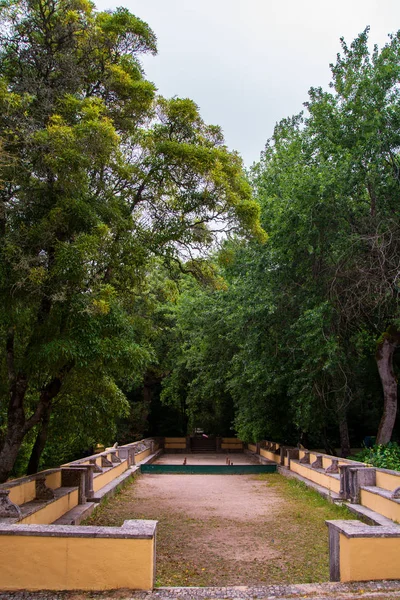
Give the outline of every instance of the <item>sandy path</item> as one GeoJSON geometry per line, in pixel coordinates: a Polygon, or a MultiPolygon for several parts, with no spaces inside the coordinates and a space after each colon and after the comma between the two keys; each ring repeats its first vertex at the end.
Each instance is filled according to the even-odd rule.
{"type": "MultiPolygon", "coordinates": [[[[206,586],[263,585],[273,583],[303,583],[328,580],[328,539],[325,519],[346,518],[335,514],[337,507],[321,505],[319,499],[312,508],[306,504],[311,500],[303,500],[303,492],[294,497],[290,493],[288,480],[280,475],[213,475],[143,474],[117,496],[95,513],[91,524],[120,526],[125,519],[153,519],[158,521],[157,536],[157,581],[160,586],[206,586]]],[[[187,460],[225,465],[226,455],[209,456],[189,455],[187,460]]],[[[163,455],[159,462],[182,464],[185,455],[163,455]]],[[[246,455],[230,455],[235,464],[250,462],[246,455]]]]}

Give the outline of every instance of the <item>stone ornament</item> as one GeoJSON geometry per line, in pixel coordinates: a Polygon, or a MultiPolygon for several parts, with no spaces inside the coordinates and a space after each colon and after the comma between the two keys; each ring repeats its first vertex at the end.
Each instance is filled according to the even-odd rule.
{"type": "Polygon", "coordinates": [[[8,497],[10,492],[9,490],[5,490],[1,489],[0,492],[0,518],[16,518],[21,519],[22,515],[21,511],[18,505],[14,504],[8,497]]]}
{"type": "Polygon", "coordinates": [[[322,469],[323,467],[322,459],[322,455],[318,455],[317,454],[316,459],[311,465],[312,468],[315,469],[322,469]]]}
{"type": "Polygon", "coordinates": [[[338,459],[332,459],[331,464],[325,471],[325,473],[338,474],[339,472],[338,459]]]}
{"type": "Polygon", "coordinates": [[[103,472],[102,469],[97,463],[95,458],[92,459],[91,458],[89,462],[92,466],[93,464],[93,472],[96,473],[101,473],[103,472]]]}
{"type": "Polygon", "coordinates": [[[310,455],[309,451],[305,451],[304,454],[304,456],[300,459],[299,463],[304,464],[310,464],[310,455]]]}
{"type": "Polygon", "coordinates": [[[55,494],[53,489],[47,487],[46,483],[46,479],[45,475],[39,475],[35,478],[36,494],[35,498],[38,500],[51,500],[55,498],[55,494]]]}

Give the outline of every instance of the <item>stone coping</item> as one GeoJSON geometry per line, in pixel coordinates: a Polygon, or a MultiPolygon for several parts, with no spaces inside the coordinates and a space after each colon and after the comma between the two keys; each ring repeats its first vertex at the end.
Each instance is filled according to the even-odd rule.
{"type": "Polygon", "coordinates": [[[324,522],[330,527],[349,538],[400,538],[400,525],[393,524],[393,526],[373,526],[367,525],[357,520],[328,520],[324,522]]]}
{"type": "Polygon", "coordinates": [[[82,463],[86,463],[92,459],[94,459],[98,458],[102,456],[107,456],[111,454],[115,454],[117,452],[117,448],[110,448],[109,450],[105,450],[105,451],[75,460],[68,463],[66,463],[60,466],[65,468],[71,466],[78,465],[82,465],[82,463]]]}
{"type": "MultiPolygon", "coordinates": [[[[400,471],[399,471],[388,469],[383,468],[375,467],[371,465],[373,469],[374,467],[378,473],[379,472],[380,472],[396,476],[400,478],[400,471]]],[[[361,464],[365,464],[367,463],[363,463],[361,464]]]]}
{"type": "Polygon", "coordinates": [[[158,521],[150,520],[128,520],[123,523],[122,527],[109,527],[62,525],[22,525],[15,524],[9,525],[0,523],[0,535],[13,536],[52,537],[87,538],[105,538],[134,539],[152,539],[155,534],[158,521]]]}
{"type": "MultiPolygon", "coordinates": [[[[129,448],[139,444],[144,444],[153,442],[157,442],[158,441],[154,438],[146,438],[142,440],[138,440],[134,442],[133,442],[120,446],[117,447],[119,448],[129,448]]],[[[182,438],[185,439],[187,438],[182,438]]]]}
{"type": "Polygon", "coordinates": [[[17,487],[25,483],[31,482],[36,480],[38,476],[43,476],[43,475],[47,476],[60,471],[61,467],[53,468],[30,475],[25,476],[0,484],[0,489],[9,489],[13,487],[17,487]]]}

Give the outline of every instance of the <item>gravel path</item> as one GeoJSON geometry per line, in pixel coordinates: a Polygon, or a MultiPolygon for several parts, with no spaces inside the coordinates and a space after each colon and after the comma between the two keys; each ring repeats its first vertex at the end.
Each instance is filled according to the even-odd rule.
{"type": "Polygon", "coordinates": [[[95,593],[63,592],[56,593],[48,592],[26,592],[0,593],[0,600],[294,600],[307,598],[311,600],[380,600],[396,598],[400,598],[400,581],[389,581],[385,582],[366,582],[347,584],[336,583],[268,586],[260,587],[249,586],[201,588],[160,588],[152,592],[136,592],[125,590],[95,593]]]}

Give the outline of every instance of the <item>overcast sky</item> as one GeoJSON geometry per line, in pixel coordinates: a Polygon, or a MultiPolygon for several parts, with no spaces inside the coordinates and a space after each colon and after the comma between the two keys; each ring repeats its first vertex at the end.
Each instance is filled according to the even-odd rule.
{"type": "Polygon", "coordinates": [[[165,96],[189,97],[199,105],[204,121],[222,126],[228,147],[239,151],[247,166],[258,159],[266,141],[272,134],[275,123],[282,118],[299,112],[311,86],[327,87],[330,79],[329,63],[334,62],[340,47],[339,37],[344,36],[349,44],[367,25],[371,26],[370,41],[381,46],[387,42],[387,34],[400,29],[400,0],[248,0],[100,0],[94,1],[100,10],[124,6],[149,24],[158,38],[158,56],[144,58],[143,63],[148,78],[155,83],[160,93],[165,96]]]}

